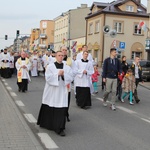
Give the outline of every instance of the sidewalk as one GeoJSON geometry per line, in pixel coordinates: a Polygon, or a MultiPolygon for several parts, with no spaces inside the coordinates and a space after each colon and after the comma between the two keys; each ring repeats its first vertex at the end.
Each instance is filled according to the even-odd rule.
{"type": "Polygon", "coordinates": [[[2,83],[1,78],[0,81],[0,150],[43,150],[42,146],[40,144],[31,130],[27,124],[13,100],[6,90],[2,83]]]}

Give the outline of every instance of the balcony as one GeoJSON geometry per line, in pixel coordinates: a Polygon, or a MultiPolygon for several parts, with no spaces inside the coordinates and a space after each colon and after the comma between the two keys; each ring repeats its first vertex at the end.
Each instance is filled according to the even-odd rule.
{"type": "Polygon", "coordinates": [[[42,39],[46,39],[47,37],[47,35],[45,34],[40,34],[40,38],[42,39]]]}
{"type": "Polygon", "coordinates": [[[46,44],[39,44],[39,48],[43,49],[47,48],[46,44]]]}

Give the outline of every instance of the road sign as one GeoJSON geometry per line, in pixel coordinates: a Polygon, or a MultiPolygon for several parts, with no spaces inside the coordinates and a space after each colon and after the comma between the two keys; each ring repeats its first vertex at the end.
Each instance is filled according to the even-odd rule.
{"type": "Polygon", "coordinates": [[[121,49],[125,49],[125,45],[126,47],[125,42],[120,42],[119,45],[120,50],[121,49]]]}

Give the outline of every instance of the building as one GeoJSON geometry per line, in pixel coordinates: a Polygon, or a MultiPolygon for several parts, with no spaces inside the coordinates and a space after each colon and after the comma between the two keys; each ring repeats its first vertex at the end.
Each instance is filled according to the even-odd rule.
{"type": "Polygon", "coordinates": [[[81,49],[81,46],[85,44],[86,27],[86,23],[85,18],[90,11],[88,6],[87,8],[87,4],[81,4],[81,7],[77,7],[77,9],[72,9],[66,12],[61,14],[61,15],[54,19],[55,25],[54,42],[54,47],[55,51],[60,50],[60,47],[63,45],[67,46],[70,51],[70,55],[72,56],[72,54],[77,52],[77,51],[81,49]]]}
{"type": "Polygon", "coordinates": [[[21,49],[27,52],[29,52],[30,46],[30,37],[29,36],[25,36],[21,38],[22,41],[20,45],[21,49]]]}
{"type": "Polygon", "coordinates": [[[42,50],[53,49],[54,41],[54,21],[52,20],[41,20],[40,23],[40,34],[39,39],[40,43],[39,44],[39,48],[42,50]]]}
{"type": "Polygon", "coordinates": [[[134,55],[139,55],[141,59],[147,59],[148,55],[145,49],[145,41],[148,36],[148,31],[146,27],[142,26],[143,29],[139,28],[139,23],[144,21],[144,25],[148,25],[149,16],[147,13],[146,6],[142,5],[140,0],[116,0],[118,1],[113,1],[110,3],[93,2],[93,3],[90,9],[92,11],[87,15],[86,20],[86,42],[88,46],[89,52],[90,50],[93,56],[100,66],[101,66],[104,59],[109,56],[109,51],[111,47],[116,47],[116,48],[118,52],[118,57],[121,57],[122,55],[126,55],[128,59],[132,59],[136,56],[134,55]]]}
{"type": "Polygon", "coordinates": [[[33,28],[35,29],[31,29],[30,42],[30,49],[29,47],[30,52],[31,52],[36,49],[38,49],[39,42],[40,31],[40,29],[38,28],[33,28]],[[38,42],[34,42],[37,41],[38,41],[38,42]]]}

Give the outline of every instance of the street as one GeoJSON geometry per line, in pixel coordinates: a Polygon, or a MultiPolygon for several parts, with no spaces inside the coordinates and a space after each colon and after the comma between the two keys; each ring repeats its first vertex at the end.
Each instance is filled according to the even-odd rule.
{"type": "Polygon", "coordinates": [[[43,144],[49,149],[72,150],[150,150],[150,141],[149,143],[150,135],[150,112],[149,89],[139,86],[138,89],[139,97],[141,100],[139,104],[130,105],[126,97],[125,103],[117,102],[117,111],[112,111],[109,107],[104,107],[102,104],[102,97],[104,91],[101,90],[101,86],[99,86],[99,93],[95,95],[92,95],[92,107],[86,110],[80,108],[76,106],[74,92],[72,89],[72,94],[70,110],[70,120],[72,121],[66,123],[66,136],[64,137],[55,134],[55,132],[44,129],[36,125],[36,122],[41,105],[42,95],[45,83],[45,80],[43,76],[31,78],[31,83],[29,83],[29,88],[27,93],[18,92],[18,88],[16,84],[17,80],[15,76],[11,77],[13,78],[2,80],[8,91],[9,91],[15,102],[22,102],[21,104],[15,103],[19,105],[18,106],[23,116],[26,116],[26,119],[31,129],[40,141],[39,133],[43,133],[48,134],[50,146],[48,146],[41,140],[43,144]]]}

